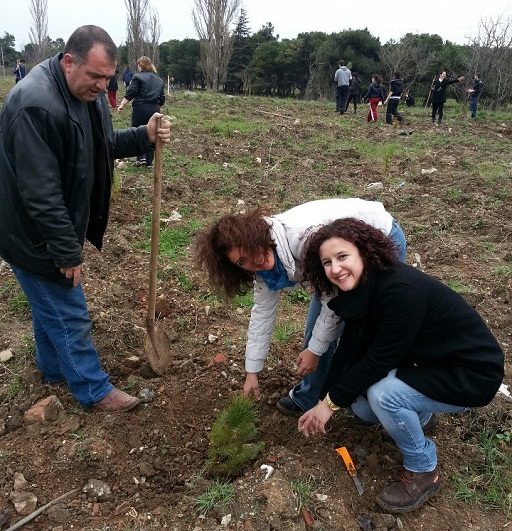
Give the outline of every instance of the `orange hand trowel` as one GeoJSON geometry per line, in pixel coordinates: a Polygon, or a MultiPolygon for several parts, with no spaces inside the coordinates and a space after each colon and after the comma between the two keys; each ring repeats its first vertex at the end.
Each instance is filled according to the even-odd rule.
{"type": "Polygon", "coordinates": [[[340,455],[344,462],[346,468],[349,475],[352,479],[360,496],[363,494],[363,488],[361,482],[357,476],[357,472],[355,468],[354,464],[346,447],[341,447],[336,449],[336,452],[340,455]]]}

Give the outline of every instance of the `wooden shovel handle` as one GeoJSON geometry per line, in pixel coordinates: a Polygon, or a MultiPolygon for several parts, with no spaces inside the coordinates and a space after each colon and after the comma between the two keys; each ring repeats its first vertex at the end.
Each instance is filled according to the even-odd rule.
{"type": "MultiPolygon", "coordinates": [[[[151,245],[150,258],[150,267],[149,288],[148,303],[147,326],[149,331],[154,330],[155,320],[156,296],[156,289],[159,243],[160,219],[161,196],[162,188],[162,169],[163,145],[157,133],[155,145],[154,170],[154,181],[152,213],[151,245]]],[[[161,127],[161,117],[157,122],[157,129],[161,127]]]]}

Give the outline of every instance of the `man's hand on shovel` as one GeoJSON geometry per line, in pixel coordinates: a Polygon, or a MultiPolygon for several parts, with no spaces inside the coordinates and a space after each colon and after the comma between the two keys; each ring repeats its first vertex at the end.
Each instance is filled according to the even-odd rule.
{"type": "Polygon", "coordinates": [[[171,124],[170,118],[160,113],[155,113],[150,119],[147,125],[147,132],[149,140],[154,144],[158,133],[158,137],[162,143],[169,143],[171,136],[170,128],[171,124]],[[160,127],[158,127],[158,121],[161,117],[160,127]]]}

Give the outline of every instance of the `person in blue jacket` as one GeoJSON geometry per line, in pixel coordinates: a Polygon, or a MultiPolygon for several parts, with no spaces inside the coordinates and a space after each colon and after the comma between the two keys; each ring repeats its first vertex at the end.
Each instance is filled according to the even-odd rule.
{"type": "Polygon", "coordinates": [[[439,489],[441,483],[435,444],[423,431],[435,413],[456,413],[487,405],[493,398],[501,385],[504,374],[504,355],[500,346],[480,315],[457,293],[439,281],[416,268],[397,262],[395,243],[380,231],[358,219],[347,218],[334,221],[318,229],[307,241],[304,259],[304,279],[310,282],[316,294],[335,293],[328,305],[346,324],[330,367],[318,405],[299,418],[298,428],[306,437],[325,432],[325,426],[334,412],[342,407],[347,408],[363,424],[380,424],[396,444],[403,457],[403,466],[400,480],[385,487],[377,496],[377,504],[387,512],[400,513],[414,510],[439,489]]]}
{"type": "Polygon", "coordinates": [[[130,68],[128,66],[125,70],[125,71],[123,74],[123,81],[125,85],[126,89],[127,89],[133,77],[133,74],[130,68]]]}
{"type": "Polygon", "coordinates": [[[26,71],[25,60],[21,58],[17,62],[16,66],[14,70],[15,82],[16,84],[24,78],[26,74],[26,71]]]}

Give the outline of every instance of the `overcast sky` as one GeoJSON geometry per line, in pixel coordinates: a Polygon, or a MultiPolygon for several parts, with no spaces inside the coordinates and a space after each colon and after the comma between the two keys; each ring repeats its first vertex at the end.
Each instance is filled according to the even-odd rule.
{"type": "MultiPolygon", "coordinates": [[[[448,0],[413,0],[389,3],[384,1],[371,2],[334,0],[253,0],[243,0],[243,7],[247,10],[250,32],[254,33],[267,23],[271,21],[279,38],[295,38],[300,32],[317,31],[333,33],[349,29],[368,29],[373,36],[380,38],[382,44],[391,39],[398,40],[408,32],[438,34],[444,39],[460,44],[466,44],[468,37],[476,37],[481,19],[491,19],[495,21],[501,16],[507,18],[512,15],[512,2],[504,0],[486,0],[479,2],[448,0]]],[[[126,12],[124,0],[88,0],[77,2],[73,0],[48,0],[48,32],[51,39],[67,39],[74,29],[85,24],[96,24],[107,30],[118,45],[126,41],[126,12]]],[[[162,27],[161,42],[172,39],[197,38],[191,18],[194,0],[150,0],[150,4],[158,11],[162,27]]],[[[30,0],[0,0],[0,36],[7,32],[15,36],[17,50],[21,50],[30,41],[29,36],[31,23],[30,0]]]]}

